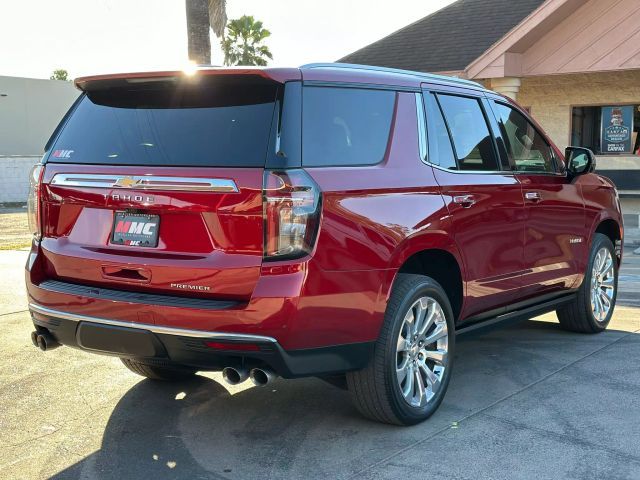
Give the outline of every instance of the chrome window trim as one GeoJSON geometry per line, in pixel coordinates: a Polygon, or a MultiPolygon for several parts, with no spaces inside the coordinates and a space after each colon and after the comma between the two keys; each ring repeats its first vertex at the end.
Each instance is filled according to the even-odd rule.
{"type": "MultiPolygon", "coordinates": [[[[442,90],[438,88],[427,87],[429,88],[422,87],[422,95],[433,94],[436,96],[436,102],[438,94],[450,95],[475,99],[479,102],[482,111],[491,136],[493,135],[482,100],[485,97],[477,92],[465,92],[442,90]]],[[[515,176],[514,170],[496,170],[492,171],[482,170],[450,170],[428,160],[426,161],[429,165],[444,172],[462,175],[472,174],[479,175],[490,175],[515,176]]],[[[442,113],[443,119],[448,131],[448,125],[443,111],[442,113]]],[[[499,160],[499,152],[495,151],[497,161],[499,166],[501,163],[499,160]]],[[[458,157],[455,151],[455,146],[452,141],[452,147],[454,152],[454,157],[458,157]]],[[[437,85],[437,87],[441,87],[445,85],[437,85]]],[[[427,123],[430,120],[426,118],[427,123]]],[[[451,134],[449,134],[451,140],[451,134]]],[[[495,137],[494,144],[495,146],[495,137]]]]}
{"type": "Polygon", "coordinates": [[[150,331],[154,333],[161,334],[199,338],[224,340],[250,342],[260,342],[277,343],[277,340],[271,337],[257,335],[196,330],[137,323],[94,317],[64,312],[47,308],[30,302],[29,307],[30,311],[44,316],[78,322],[89,322],[112,326],[122,327],[150,331]]]}
{"type": "Polygon", "coordinates": [[[446,169],[436,164],[429,163],[432,167],[448,173],[464,175],[469,174],[497,175],[510,176],[515,176],[515,173],[513,171],[505,170],[487,171],[483,170],[476,170],[478,171],[470,170],[452,170],[446,169]]]}
{"type": "Polygon", "coordinates": [[[177,177],[146,175],[135,176],[102,174],[77,174],[57,173],[51,180],[50,185],[68,187],[93,188],[108,188],[138,190],[190,191],[235,193],[239,191],[235,182],[230,179],[185,177],[177,177]]]}
{"type": "Polygon", "coordinates": [[[423,163],[429,164],[428,157],[426,132],[426,128],[425,111],[423,102],[422,93],[415,93],[417,120],[418,135],[419,149],[420,158],[423,163]]]}

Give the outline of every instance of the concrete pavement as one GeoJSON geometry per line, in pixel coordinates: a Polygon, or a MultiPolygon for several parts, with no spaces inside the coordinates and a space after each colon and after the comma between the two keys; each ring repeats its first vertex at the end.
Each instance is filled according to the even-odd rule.
{"type": "Polygon", "coordinates": [[[624,305],[640,307],[640,254],[633,254],[627,249],[623,258],[623,264],[619,276],[618,303],[624,305]]]}
{"type": "MultiPolygon", "coordinates": [[[[272,386],[260,389],[245,384],[232,388],[222,385],[220,374],[205,374],[192,381],[175,384],[157,384],[130,373],[114,358],[96,356],[65,348],[42,354],[29,343],[30,325],[22,292],[22,268],[27,253],[0,252],[0,321],[3,333],[0,349],[0,479],[75,479],[182,478],[186,479],[369,478],[545,479],[640,478],[640,308],[619,306],[609,330],[601,335],[576,335],[559,330],[554,314],[482,335],[460,339],[457,346],[455,372],[442,408],[428,421],[410,429],[381,425],[360,418],[350,403],[348,394],[314,379],[275,382],[272,386]]],[[[639,304],[640,261],[632,259],[622,272],[621,301],[630,304],[639,304]]]]}

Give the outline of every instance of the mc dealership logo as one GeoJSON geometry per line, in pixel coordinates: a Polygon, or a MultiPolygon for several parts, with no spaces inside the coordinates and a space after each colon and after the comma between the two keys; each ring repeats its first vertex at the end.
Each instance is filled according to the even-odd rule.
{"type": "Polygon", "coordinates": [[[119,220],[115,227],[115,232],[119,233],[135,235],[139,235],[152,236],[155,232],[156,227],[157,229],[157,222],[139,222],[119,220]]]}

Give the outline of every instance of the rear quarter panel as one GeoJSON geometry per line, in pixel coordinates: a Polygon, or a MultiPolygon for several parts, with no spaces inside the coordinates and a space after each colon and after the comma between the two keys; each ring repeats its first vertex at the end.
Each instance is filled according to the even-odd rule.
{"type": "Polygon", "coordinates": [[[391,286],[398,269],[407,258],[418,251],[429,248],[445,248],[458,256],[449,233],[450,221],[448,212],[434,177],[432,168],[420,160],[416,115],[415,94],[402,92],[397,94],[397,102],[387,151],[381,163],[372,166],[307,168],[307,172],[313,177],[323,192],[323,216],[312,263],[315,268],[313,279],[309,275],[299,302],[298,319],[293,323],[301,336],[310,331],[315,333],[316,338],[322,337],[335,343],[336,335],[342,340],[360,341],[375,340],[378,336],[391,286]]]}

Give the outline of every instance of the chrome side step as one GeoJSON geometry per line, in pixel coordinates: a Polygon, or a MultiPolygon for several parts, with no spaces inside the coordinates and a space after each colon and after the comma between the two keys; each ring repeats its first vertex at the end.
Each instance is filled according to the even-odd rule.
{"type": "Polygon", "coordinates": [[[502,327],[506,324],[515,323],[530,319],[536,316],[556,310],[560,306],[571,301],[575,298],[576,294],[573,293],[524,308],[510,312],[502,314],[492,318],[472,323],[464,326],[456,330],[456,335],[463,335],[472,332],[480,333],[481,331],[488,330],[498,326],[502,327]]]}

